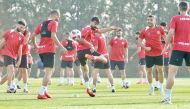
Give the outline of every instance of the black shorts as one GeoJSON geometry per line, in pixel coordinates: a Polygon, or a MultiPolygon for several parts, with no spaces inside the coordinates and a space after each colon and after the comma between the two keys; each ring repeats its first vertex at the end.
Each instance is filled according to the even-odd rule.
{"type": "Polygon", "coordinates": [[[62,60],[61,63],[61,68],[67,68],[65,67],[73,68],[73,61],[66,61],[62,60]]]}
{"type": "Polygon", "coordinates": [[[78,59],[74,61],[74,62],[76,66],[80,66],[80,61],[78,59]]]}
{"type": "Polygon", "coordinates": [[[101,69],[106,69],[110,68],[110,62],[108,61],[107,63],[97,62],[94,63],[94,68],[101,69]]]}
{"type": "Polygon", "coordinates": [[[169,58],[164,58],[164,66],[168,66],[169,64],[169,58]]]}
{"type": "Polygon", "coordinates": [[[149,68],[153,67],[155,65],[163,66],[163,56],[161,55],[159,56],[145,56],[146,63],[146,67],[149,68]]]}
{"type": "Polygon", "coordinates": [[[146,65],[145,58],[141,58],[140,60],[139,58],[139,65],[146,65]]]}
{"type": "Polygon", "coordinates": [[[120,70],[124,70],[125,66],[125,62],[123,61],[116,61],[112,60],[110,61],[111,67],[112,68],[110,69],[115,70],[116,65],[119,69],[120,70]]]}
{"type": "Polygon", "coordinates": [[[100,56],[100,54],[96,52],[91,53],[90,49],[84,49],[86,50],[81,50],[77,52],[77,54],[78,60],[79,60],[81,65],[83,66],[87,64],[86,60],[87,62],[87,58],[85,58],[86,53],[87,54],[90,54],[94,56],[100,56]]]}
{"type": "Polygon", "coordinates": [[[4,66],[8,67],[6,66],[10,65],[14,65],[15,67],[16,60],[11,57],[7,56],[4,56],[4,66]]]}
{"type": "Polygon", "coordinates": [[[28,64],[28,68],[32,68],[32,64],[28,64]]]}
{"type": "Polygon", "coordinates": [[[171,55],[170,62],[171,65],[180,66],[182,66],[183,60],[184,59],[186,63],[186,66],[190,66],[190,52],[179,51],[177,50],[173,50],[171,55]]]}
{"type": "Polygon", "coordinates": [[[46,67],[53,68],[54,67],[54,63],[55,59],[54,61],[55,53],[43,53],[38,55],[40,56],[40,57],[43,63],[45,69],[46,67]]]}
{"type": "Polygon", "coordinates": [[[19,67],[20,68],[28,68],[28,62],[27,55],[22,55],[21,59],[21,63],[19,67]]]}

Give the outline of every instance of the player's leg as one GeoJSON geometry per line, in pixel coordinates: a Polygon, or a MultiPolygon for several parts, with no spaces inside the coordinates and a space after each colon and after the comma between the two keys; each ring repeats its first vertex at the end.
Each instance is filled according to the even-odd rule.
{"type": "Polygon", "coordinates": [[[95,67],[93,71],[92,70],[93,80],[93,90],[92,90],[95,94],[96,90],[97,77],[99,73],[99,68],[96,67],[96,63],[95,62],[95,67]]]}
{"type": "Polygon", "coordinates": [[[80,80],[80,85],[83,85],[84,80],[83,75],[83,71],[82,73],[81,66],[79,60],[75,60],[76,70],[78,73],[80,80]]]}
{"type": "Polygon", "coordinates": [[[59,85],[63,85],[64,83],[64,77],[66,66],[65,60],[64,62],[62,59],[61,64],[60,74],[59,85]]]}
{"type": "Polygon", "coordinates": [[[73,65],[73,61],[68,61],[67,64],[67,68],[68,74],[70,81],[69,79],[69,84],[73,86],[74,84],[74,74],[73,65]]]}
{"type": "MultiPolygon", "coordinates": [[[[170,62],[168,76],[166,84],[166,88],[165,97],[161,102],[165,104],[171,104],[172,94],[172,88],[174,84],[175,77],[177,74],[177,73],[179,66],[182,66],[182,64],[185,52],[181,51],[173,50],[175,51],[172,51],[170,62]]],[[[187,57],[186,59],[188,60],[187,57]]]]}
{"type": "Polygon", "coordinates": [[[84,78],[86,86],[86,91],[89,95],[89,96],[93,97],[96,95],[91,91],[90,87],[89,74],[89,68],[87,64],[87,58],[85,58],[85,54],[91,54],[90,49],[86,50],[78,51],[77,55],[81,65],[81,69],[83,73],[84,78]]]}
{"type": "Polygon", "coordinates": [[[150,96],[154,95],[154,91],[153,78],[153,72],[152,74],[153,70],[154,69],[152,69],[154,65],[154,57],[148,56],[145,57],[147,72],[147,78],[150,86],[150,90],[149,95],[152,95],[150,96]]]}
{"type": "Polygon", "coordinates": [[[40,54],[40,57],[44,65],[44,68],[45,74],[42,81],[42,85],[41,87],[37,98],[40,99],[44,99],[51,98],[51,96],[49,96],[47,92],[48,90],[47,91],[48,84],[51,79],[52,73],[53,75],[53,72],[54,68],[53,70],[54,62],[54,53],[43,53],[45,54],[40,54]]]}

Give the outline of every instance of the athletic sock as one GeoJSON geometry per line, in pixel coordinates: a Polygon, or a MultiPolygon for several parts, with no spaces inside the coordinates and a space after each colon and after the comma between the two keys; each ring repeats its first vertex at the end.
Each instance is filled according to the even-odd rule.
{"type": "Polygon", "coordinates": [[[90,88],[90,82],[88,80],[86,83],[85,81],[86,87],[86,88],[90,88]]]}
{"type": "Polygon", "coordinates": [[[172,89],[166,89],[166,92],[165,97],[171,99],[172,93],[172,89]]]}
{"type": "Polygon", "coordinates": [[[41,86],[39,94],[42,95],[44,95],[44,93],[47,89],[47,86],[41,86]]]}

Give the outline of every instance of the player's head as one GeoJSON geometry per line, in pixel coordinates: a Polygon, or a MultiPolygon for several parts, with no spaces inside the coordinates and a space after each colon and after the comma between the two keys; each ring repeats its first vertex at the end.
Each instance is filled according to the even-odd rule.
{"type": "Polygon", "coordinates": [[[139,31],[134,34],[136,34],[135,39],[138,40],[140,33],[139,31]]]}
{"type": "Polygon", "coordinates": [[[97,29],[97,25],[101,22],[100,21],[98,17],[93,17],[91,20],[91,21],[90,25],[92,29],[97,29]]]}
{"type": "Polygon", "coordinates": [[[156,24],[156,16],[152,15],[149,15],[147,19],[148,26],[151,27],[155,26],[156,24]]]}
{"type": "Polygon", "coordinates": [[[74,40],[78,40],[81,36],[81,32],[79,30],[75,29],[73,30],[72,30],[70,34],[70,38],[72,38],[74,40]]]}
{"type": "Polygon", "coordinates": [[[60,17],[60,11],[58,10],[53,10],[51,11],[49,16],[50,16],[52,20],[54,20],[58,21],[60,17]]]}
{"type": "Polygon", "coordinates": [[[118,37],[122,37],[123,33],[123,31],[120,27],[120,29],[116,31],[116,36],[118,37]]]}
{"type": "Polygon", "coordinates": [[[181,1],[178,6],[178,10],[181,14],[181,12],[185,12],[189,11],[189,3],[186,1],[181,1]]]}
{"type": "Polygon", "coordinates": [[[16,25],[16,29],[18,32],[22,32],[26,30],[26,25],[27,25],[25,20],[23,19],[22,19],[18,21],[16,25]]]}

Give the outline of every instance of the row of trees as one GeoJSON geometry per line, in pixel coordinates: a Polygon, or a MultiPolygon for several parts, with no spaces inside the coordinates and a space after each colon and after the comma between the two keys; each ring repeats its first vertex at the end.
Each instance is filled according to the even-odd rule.
{"type": "Polygon", "coordinates": [[[75,28],[80,29],[89,23],[89,19],[93,16],[98,16],[101,20],[101,25],[99,26],[106,27],[104,26],[114,25],[122,27],[125,31],[125,35],[129,40],[133,40],[133,36],[135,32],[139,30],[146,25],[146,17],[150,14],[155,14],[158,18],[158,22],[164,21],[168,22],[172,15],[175,15],[177,12],[177,0],[0,0],[0,33],[5,29],[9,28],[13,26],[14,22],[20,18],[26,19],[31,30],[33,30],[36,25],[40,22],[47,18],[49,12],[53,9],[60,9],[61,13],[61,18],[60,22],[59,35],[66,31],[69,31],[75,28]]]}

